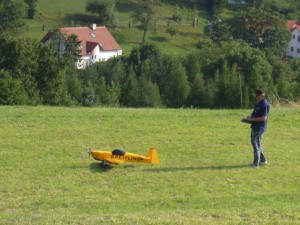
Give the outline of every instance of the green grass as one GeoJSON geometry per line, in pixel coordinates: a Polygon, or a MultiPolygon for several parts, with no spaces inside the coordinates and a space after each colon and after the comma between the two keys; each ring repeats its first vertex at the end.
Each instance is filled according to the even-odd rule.
{"type": "Polygon", "coordinates": [[[252,152],[249,140],[249,126],[239,122],[241,116],[249,114],[251,110],[208,110],[186,109],[133,109],[99,108],[30,107],[0,106],[0,156],[1,160],[0,213],[0,224],[162,224],[300,224],[300,163],[299,140],[300,126],[300,108],[290,108],[272,109],[267,133],[264,135],[263,144],[269,161],[269,165],[254,169],[246,167],[252,160],[252,152]],[[114,166],[110,169],[101,169],[95,161],[87,155],[86,151],[89,147],[111,149],[120,148],[138,154],[146,154],[149,147],[157,148],[161,162],[157,165],[131,163],[114,166]]]}
{"type": "MultiPolygon", "coordinates": [[[[162,4],[156,9],[157,31],[151,30],[149,31],[147,37],[147,42],[156,44],[160,48],[163,53],[174,54],[179,55],[186,54],[195,49],[195,44],[199,41],[199,36],[204,30],[204,26],[208,23],[207,18],[208,16],[206,11],[199,11],[199,23],[193,28],[191,24],[193,19],[193,9],[183,8],[178,7],[178,12],[182,17],[182,24],[180,25],[174,22],[170,21],[170,25],[177,26],[179,31],[179,33],[173,37],[173,41],[166,32],[166,29],[168,25],[168,18],[171,18],[176,9],[176,5],[162,4]]],[[[40,41],[47,32],[55,29],[61,24],[64,26],[87,26],[88,24],[81,20],[92,15],[84,10],[88,0],[54,0],[50,1],[46,0],[39,0],[37,8],[38,12],[37,17],[33,20],[27,20],[27,25],[18,35],[22,37],[28,37],[40,41]]],[[[117,27],[111,30],[113,35],[121,46],[123,50],[123,54],[126,55],[130,54],[132,48],[139,45],[142,39],[142,31],[138,30],[132,18],[134,11],[133,3],[136,1],[124,1],[116,5],[115,14],[117,27]],[[131,25],[129,28],[129,22],[130,21],[131,25]]]]}

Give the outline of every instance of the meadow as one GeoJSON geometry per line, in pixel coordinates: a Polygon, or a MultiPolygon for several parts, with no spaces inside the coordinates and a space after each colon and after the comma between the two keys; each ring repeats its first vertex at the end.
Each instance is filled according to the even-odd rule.
{"type": "MultiPolygon", "coordinates": [[[[198,24],[193,27],[192,22],[194,18],[194,8],[183,7],[172,4],[168,4],[162,3],[156,10],[156,29],[149,30],[146,41],[157,45],[164,53],[168,54],[172,53],[177,55],[186,54],[195,49],[195,47],[204,31],[204,26],[209,23],[207,19],[208,15],[204,8],[198,9],[198,24]],[[172,37],[166,32],[168,25],[176,27],[178,30],[177,34],[172,37]],[[183,23],[179,24],[170,20],[175,12],[181,15],[183,23]]],[[[88,26],[91,14],[84,9],[89,0],[54,0],[50,1],[46,0],[38,0],[36,19],[26,21],[27,25],[18,35],[22,37],[28,37],[40,41],[46,35],[48,31],[52,31],[56,29],[60,26],[88,26]]],[[[134,5],[138,0],[129,0],[125,1],[119,1],[115,8],[114,12],[116,19],[116,27],[109,30],[123,49],[123,55],[129,55],[133,47],[138,47],[142,39],[142,32],[136,28],[137,25],[132,18],[134,11],[134,5]]]]}
{"type": "Polygon", "coordinates": [[[61,224],[216,224],[300,224],[300,150],[300,108],[273,108],[271,111],[268,130],[263,139],[263,144],[269,164],[255,169],[247,166],[252,160],[253,155],[249,140],[250,129],[248,124],[241,123],[240,118],[251,113],[250,109],[230,110],[184,109],[134,109],[112,108],[73,108],[38,106],[0,106],[0,157],[1,161],[0,196],[0,224],[61,224]],[[112,150],[117,148],[143,155],[147,153],[149,147],[155,147],[158,151],[161,163],[157,165],[127,163],[104,169],[85,152],[89,148],[96,149],[112,150]]]}

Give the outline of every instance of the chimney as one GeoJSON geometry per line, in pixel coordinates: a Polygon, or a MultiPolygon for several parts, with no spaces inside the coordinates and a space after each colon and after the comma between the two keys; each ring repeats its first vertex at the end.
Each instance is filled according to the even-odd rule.
{"type": "Polygon", "coordinates": [[[92,23],[90,26],[90,27],[94,32],[96,30],[97,24],[96,23],[92,23]]]}

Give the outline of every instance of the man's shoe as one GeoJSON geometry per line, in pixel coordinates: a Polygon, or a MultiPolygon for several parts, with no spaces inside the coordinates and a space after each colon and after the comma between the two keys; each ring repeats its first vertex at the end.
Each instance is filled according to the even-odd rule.
{"type": "Polygon", "coordinates": [[[256,168],[260,167],[259,166],[258,164],[253,163],[249,165],[249,167],[256,168]]]}
{"type": "Polygon", "coordinates": [[[267,165],[267,159],[266,161],[260,162],[260,165],[267,165]]]}

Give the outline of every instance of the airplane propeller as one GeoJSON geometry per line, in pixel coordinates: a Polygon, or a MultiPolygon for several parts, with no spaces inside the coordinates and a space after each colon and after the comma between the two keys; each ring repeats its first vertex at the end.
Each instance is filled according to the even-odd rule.
{"type": "Polygon", "coordinates": [[[92,152],[91,147],[87,150],[87,152],[89,155],[90,156],[92,152]]]}

